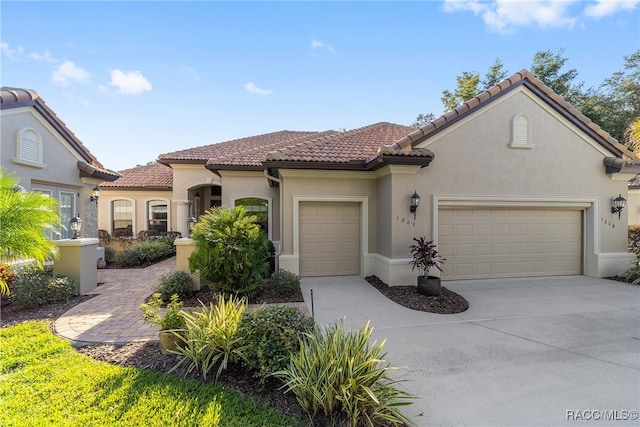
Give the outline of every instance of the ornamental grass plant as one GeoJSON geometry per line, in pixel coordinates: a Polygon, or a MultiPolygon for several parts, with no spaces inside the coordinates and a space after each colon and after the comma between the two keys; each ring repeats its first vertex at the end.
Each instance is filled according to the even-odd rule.
{"type": "Polygon", "coordinates": [[[361,330],[348,330],[339,322],[323,330],[319,328],[309,334],[301,341],[299,353],[292,355],[290,364],[287,368],[273,374],[283,381],[286,391],[294,393],[299,403],[313,421],[323,416],[331,425],[374,426],[384,424],[401,425],[413,423],[398,408],[410,404],[416,397],[398,387],[401,381],[391,378],[390,374],[395,369],[384,360],[385,354],[381,353],[385,342],[368,345],[373,331],[368,324],[361,330]]]}

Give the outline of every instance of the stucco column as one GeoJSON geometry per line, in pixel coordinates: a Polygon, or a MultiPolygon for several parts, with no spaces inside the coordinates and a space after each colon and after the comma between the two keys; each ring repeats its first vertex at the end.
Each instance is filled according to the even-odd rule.
{"type": "Polygon", "coordinates": [[[182,238],[174,240],[174,243],[176,247],[176,270],[188,272],[193,280],[192,291],[198,291],[201,289],[200,276],[199,270],[191,274],[188,258],[195,249],[195,242],[189,238],[182,238]]]}
{"type": "Polygon", "coordinates": [[[86,294],[93,290],[97,287],[97,248],[100,240],[96,238],[84,238],[82,239],[68,239],[53,241],[59,249],[59,258],[54,262],[53,271],[54,274],[67,276],[79,282],[80,289],[79,290],[80,294],[86,294]]]}
{"type": "Polygon", "coordinates": [[[183,237],[189,237],[189,233],[187,225],[187,221],[189,217],[189,201],[173,201],[177,204],[176,220],[177,222],[176,227],[183,237]]]}

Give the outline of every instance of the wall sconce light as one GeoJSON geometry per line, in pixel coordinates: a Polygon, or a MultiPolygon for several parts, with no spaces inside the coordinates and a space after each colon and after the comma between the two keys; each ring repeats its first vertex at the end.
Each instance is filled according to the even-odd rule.
{"type": "Polygon", "coordinates": [[[196,222],[196,218],[192,216],[191,216],[187,219],[187,223],[188,237],[191,237],[193,226],[196,222]]]}
{"type": "Polygon", "coordinates": [[[618,213],[619,220],[621,217],[621,213],[626,203],[626,199],[621,196],[621,194],[619,194],[619,196],[612,200],[612,204],[611,211],[613,214],[618,213]]]}
{"type": "Polygon", "coordinates": [[[77,239],[79,236],[80,232],[82,228],[82,224],[83,222],[78,213],[77,216],[72,218],[69,222],[70,228],[73,233],[74,233],[72,239],[77,239]]]}
{"type": "Polygon", "coordinates": [[[90,201],[95,201],[97,207],[99,196],[100,198],[101,190],[98,186],[97,186],[95,186],[92,190],[91,192],[90,201]]]}
{"type": "Polygon", "coordinates": [[[414,216],[414,221],[416,218],[416,213],[418,206],[419,208],[420,201],[420,197],[415,190],[414,193],[411,197],[410,207],[410,211],[414,216]]]}

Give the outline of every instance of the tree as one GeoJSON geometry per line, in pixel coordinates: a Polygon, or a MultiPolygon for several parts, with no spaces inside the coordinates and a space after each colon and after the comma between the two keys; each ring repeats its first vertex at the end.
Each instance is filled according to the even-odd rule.
{"type": "Polygon", "coordinates": [[[606,79],[601,88],[606,95],[607,104],[605,106],[606,115],[602,123],[598,123],[615,138],[628,145],[628,141],[625,141],[625,132],[640,115],[640,49],[625,58],[624,70],[615,72],[610,78],[606,79]]]}
{"type": "Polygon", "coordinates": [[[533,74],[556,93],[561,96],[566,100],[571,103],[571,98],[574,90],[573,81],[578,75],[577,70],[573,69],[563,72],[561,71],[568,59],[561,56],[565,49],[560,49],[559,53],[554,53],[549,50],[545,51],[537,51],[534,56],[531,66],[530,71],[533,74]]]}
{"type": "Polygon", "coordinates": [[[411,126],[416,128],[420,128],[424,126],[430,122],[435,119],[435,117],[433,113],[427,113],[425,114],[419,114],[411,125],[411,126]]]}
{"type": "Polygon", "coordinates": [[[504,69],[504,65],[498,57],[485,75],[484,81],[483,79],[482,83],[482,87],[481,91],[486,90],[496,85],[506,78],[508,77],[508,71],[504,69]]]}
{"type": "MultiPolygon", "coordinates": [[[[55,231],[61,224],[58,213],[58,202],[52,198],[37,192],[26,192],[17,185],[20,180],[8,174],[4,168],[0,168],[0,261],[9,262],[24,259],[32,260],[40,268],[52,257],[57,256],[57,247],[47,236],[47,231],[51,230],[55,231]]],[[[0,293],[8,294],[9,290],[8,285],[4,280],[0,279],[0,293]]]]}
{"type": "Polygon", "coordinates": [[[625,135],[627,144],[628,147],[633,150],[636,154],[640,154],[640,117],[638,117],[628,128],[625,135]]]}
{"type": "Polygon", "coordinates": [[[466,101],[474,97],[479,91],[480,78],[478,73],[465,71],[461,75],[456,77],[457,85],[453,92],[447,90],[443,91],[441,99],[446,111],[454,109],[466,101]]]}

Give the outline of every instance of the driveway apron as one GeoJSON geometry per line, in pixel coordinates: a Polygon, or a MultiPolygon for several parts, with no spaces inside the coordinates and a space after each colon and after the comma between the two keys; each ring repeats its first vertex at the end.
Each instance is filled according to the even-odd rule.
{"type": "Polygon", "coordinates": [[[368,321],[374,329],[374,338],[379,342],[386,338],[387,361],[401,369],[395,374],[404,381],[401,385],[420,399],[403,410],[420,426],[565,426],[640,425],[637,418],[640,407],[640,287],[614,281],[580,276],[564,276],[540,278],[446,281],[442,285],[465,297],[471,306],[465,313],[445,315],[414,311],[394,304],[358,275],[322,278],[302,278],[304,300],[320,325],[329,325],[340,319],[347,327],[362,328],[368,321]]]}

